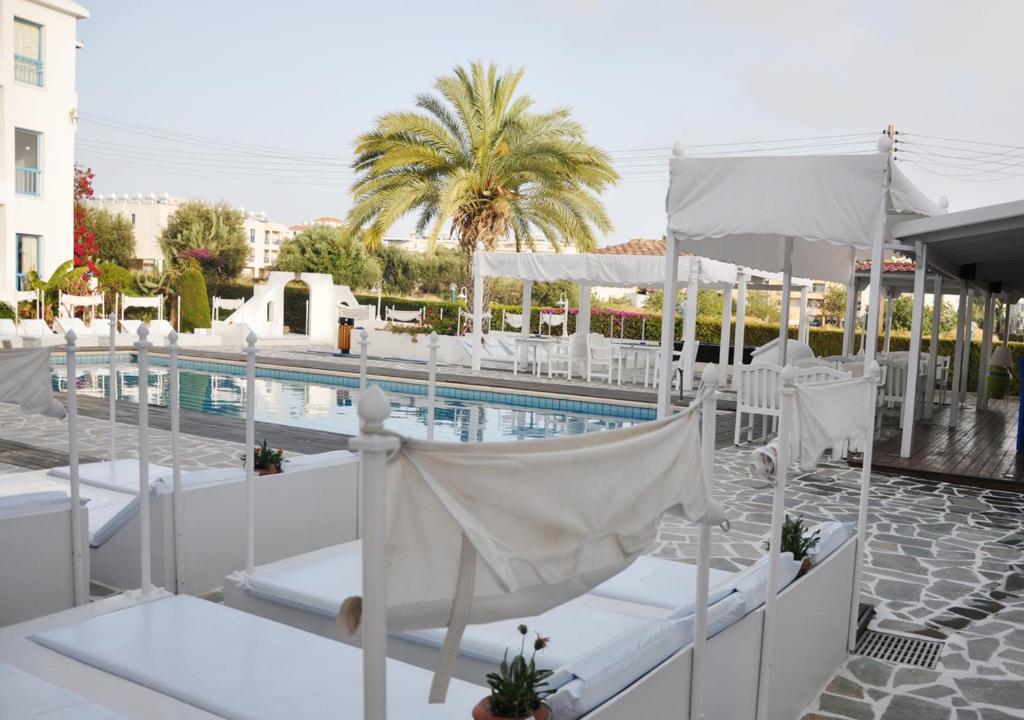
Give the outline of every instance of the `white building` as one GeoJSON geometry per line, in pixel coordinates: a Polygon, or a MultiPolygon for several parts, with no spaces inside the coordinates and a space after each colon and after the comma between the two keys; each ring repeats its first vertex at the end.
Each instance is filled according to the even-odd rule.
{"type": "Polygon", "coordinates": [[[62,263],[73,257],[73,210],[74,148],[78,101],[75,82],[77,20],[89,17],[86,9],[69,0],[0,0],[0,221],[0,291],[16,290],[31,270],[46,278],[62,263]]]}
{"type": "MultiPolygon", "coordinates": [[[[428,237],[411,233],[407,236],[390,236],[382,238],[383,245],[397,247],[413,253],[426,253],[428,249],[428,237]]],[[[436,248],[459,250],[459,243],[447,233],[442,233],[438,238],[435,244],[436,248]]],[[[537,238],[532,251],[540,254],[557,252],[545,238],[537,238]]],[[[494,248],[494,252],[516,252],[514,238],[504,238],[494,248]]],[[[567,245],[560,249],[561,253],[572,254],[577,252],[574,246],[567,245]]],[[[523,248],[523,252],[530,252],[530,248],[523,248]]]]}
{"type": "MultiPolygon", "coordinates": [[[[166,193],[159,195],[152,193],[119,194],[115,193],[110,195],[97,194],[92,202],[114,214],[128,218],[133,225],[136,247],[135,268],[148,271],[160,271],[164,269],[165,261],[159,242],[159,237],[178,208],[185,200],[171,197],[166,193]]],[[[294,236],[294,232],[286,225],[267,220],[265,213],[249,211],[239,207],[244,216],[243,228],[250,251],[249,262],[243,273],[255,279],[263,278],[277,260],[281,242],[294,236]]]]}

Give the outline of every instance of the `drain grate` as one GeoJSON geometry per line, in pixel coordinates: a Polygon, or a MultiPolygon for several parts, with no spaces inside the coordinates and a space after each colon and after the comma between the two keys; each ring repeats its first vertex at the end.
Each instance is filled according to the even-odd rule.
{"type": "Polygon", "coordinates": [[[943,646],[942,642],[904,636],[870,630],[866,630],[862,635],[856,647],[856,653],[884,661],[929,669],[934,668],[938,661],[943,646]]]}

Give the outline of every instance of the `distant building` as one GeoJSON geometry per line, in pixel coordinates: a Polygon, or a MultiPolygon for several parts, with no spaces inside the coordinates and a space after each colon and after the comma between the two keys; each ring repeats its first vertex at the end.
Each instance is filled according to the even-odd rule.
{"type": "MultiPolygon", "coordinates": [[[[391,236],[382,238],[382,244],[389,246],[398,247],[409,252],[418,253],[425,253],[428,249],[428,238],[411,232],[408,236],[391,236]]],[[[446,233],[442,233],[438,238],[435,244],[435,248],[460,250],[457,240],[446,233]]],[[[545,238],[537,238],[532,252],[544,254],[557,252],[545,238]]],[[[516,252],[515,242],[513,238],[504,238],[494,248],[494,252],[516,252]]],[[[560,252],[569,254],[576,253],[576,249],[572,245],[561,248],[560,252]]],[[[531,252],[530,248],[524,247],[522,251],[531,252]]]]}
{"type": "MultiPolygon", "coordinates": [[[[133,264],[135,269],[147,271],[162,271],[165,267],[165,260],[159,242],[159,237],[178,208],[184,201],[164,193],[160,195],[136,193],[132,195],[125,194],[97,195],[92,202],[103,207],[112,213],[129,219],[133,226],[136,244],[136,256],[133,264]]],[[[248,263],[243,273],[252,279],[262,279],[277,261],[282,242],[294,236],[295,231],[286,225],[267,220],[265,213],[249,211],[239,207],[244,216],[243,228],[250,252],[248,263]]]]}
{"type": "Polygon", "coordinates": [[[74,148],[78,101],[75,83],[77,20],[89,17],[88,10],[69,0],[0,0],[0,95],[0,292],[21,288],[31,270],[47,278],[59,265],[73,257],[74,148]]]}

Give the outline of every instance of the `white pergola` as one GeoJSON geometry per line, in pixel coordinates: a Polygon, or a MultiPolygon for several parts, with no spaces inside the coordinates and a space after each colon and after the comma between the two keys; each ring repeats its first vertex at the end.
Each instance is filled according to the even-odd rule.
{"type": "MultiPolygon", "coordinates": [[[[658,256],[597,254],[545,254],[486,252],[478,248],[474,257],[473,344],[472,368],[479,371],[481,359],[481,340],[483,309],[483,283],[485,277],[515,278],[524,281],[522,302],[525,314],[531,305],[533,283],[567,281],[580,286],[580,304],[576,332],[582,336],[590,332],[591,287],[662,287],[665,275],[665,259],[658,256]]],[[[684,328],[684,347],[692,347],[695,340],[697,292],[699,288],[720,289],[729,301],[723,303],[720,361],[723,365],[728,364],[731,322],[731,292],[737,281],[737,269],[733,264],[692,256],[679,256],[676,265],[676,276],[686,278],[688,292],[684,328]]],[[[663,354],[672,360],[674,336],[676,288],[673,284],[673,292],[667,297],[662,316],[663,354]]],[[[684,372],[684,388],[692,382],[693,363],[687,361],[684,372]]],[[[520,331],[525,336],[529,334],[529,324],[524,322],[520,331]]],[[[663,412],[667,414],[669,403],[665,395],[663,412]]],[[[663,378],[672,377],[669,369],[663,378]]],[[[662,386],[669,387],[671,383],[662,382],[662,386]]]]}
{"type": "MultiPolygon", "coordinates": [[[[949,279],[959,286],[959,304],[953,367],[953,388],[948,427],[955,428],[960,420],[960,400],[966,390],[970,352],[970,320],[974,302],[984,303],[984,314],[981,359],[977,389],[977,406],[981,411],[987,408],[987,377],[996,322],[994,307],[997,296],[1004,299],[1007,309],[1004,327],[1009,323],[1009,307],[1024,295],[1024,200],[908,221],[893,228],[893,237],[900,251],[914,254],[916,261],[913,288],[914,302],[913,307],[909,367],[916,368],[920,362],[924,299],[927,274],[932,271],[940,289],[936,294],[936,310],[941,309],[941,293],[946,292],[949,279]]],[[[910,372],[906,390],[901,455],[908,458],[912,452],[917,403],[917,373],[910,372]]],[[[934,359],[936,342],[931,344],[925,413],[931,409],[930,393],[934,383],[934,359]]],[[[936,337],[939,311],[933,313],[932,337],[936,337]]]]}

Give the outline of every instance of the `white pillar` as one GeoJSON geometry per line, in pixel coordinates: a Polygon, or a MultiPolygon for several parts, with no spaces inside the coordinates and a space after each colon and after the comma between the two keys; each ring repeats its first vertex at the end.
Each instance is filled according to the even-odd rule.
{"type": "Polygon", "coordinates": [[[737,287],[736,316],[736,324],[734,344],[735,349],[733,366],[732,387],[738,391],[739,387],[740,368],[742,367],[745,336],[746,285],[748,280],[746,272],[742,271],[738,274],[737,287]]]}
{"type": "MultiPolygon", "coordinates": [[[[884,230],[886,203],[883,197],[882,206],[882,225],[879,229],[872,248],[870,275],[869,281],[870,289],[866,322],[864,332],[864,360],[866,368],[875,359],[877,352],[877,344],[880,318],[881,296],[881,287],[884,244],[884,230]]],[[[888,177],[886,183],[888,189],[888,177]]]]}
{"type": "Polygon", "coordinates": [[[967,312],[965,330],[965,341],[963,349],[963,360],[961,370],[962,375],[961,380],[959,402],[965,402],[968,391],[968,383],[971,354],[971,350],[973,342],[973,326],[974,306],[977,294],[975,290],[971,288],[968,293],[967,312]]]}
{"type": "Polygon", "coordinates": [[[76,335],[72,329],[65,334],[66,346],[66,369],[68,377],[67,396],[68,450],[70,479],[71,527],[73,598],[76,606],[88,603],[89,597],[84,569],[84,559],[82,537],[83,525],[81,509],[79,470],[79,429],[77,395],[76,335]]]}
{"type": "Polygon", "coordinates": [[[726,382],[726,370],[729,366],[729,355],[731,328],[732,312],[732,287],[722,289],[722,293],[723,307],[720,334],[720,343],[719,366],[722,372],[722,377],[721,379],[723,386],[726,382]]]}
{"type": "Polygon", "coordinates": [[[521,335],[525,337],[530,334],[532,311],[532,296],[533,280],[523,280],[522,297],[522,306],[523,322],[521,330],[521,335]]]}
{"type": "Polygon", "coordinates": [[[665,275],[663,286],[663,299],[661,337],[661,350],[659,356],[659,375],[661,379],[657,389],[658,393],[657,413],[659,418],[668,416],[671,411],[671,396],[673,365],[675,313],[678,273],[678,257],[677,242],[673,234],[669,233],[666,240],[665,275]]]}
{"type": "Polygon", "coordinates": [[[428,408],[427,431],[427,440],[434,440],[436,392],[437,358],[439,341],[437,333],[432,331],[429,336],[428,390],[427,397],[428,408]]]}
{"type": "Polygon", "coordinates": [[[361,612],[364,720],[383,720],[387,719],[386,700],[386,661],[387,639],[386,596],[386,492],[387,454],[398,449],[399,441],[395,436],[385,432],[383,424],[390,412],[388,400],[380,388],[375,385],[369,387],[365,397],[357,409],[361,423],[360,435],[350,440],[349,447],[359,451],[362,480],[359,496],[362,522],[362,597],[361,612]]]}
{"type": "Polygon", "coordinates": [[[953,374],[953,381],[948,424],[949,428],[955,428],[959,420],[959,400],[961,385],[964,342],[965,329],[969,291],[967,280],[961,279],[961,286],[959,299],[956,338],[952,370],[953,374]]]}
{"type": "Polygon", "coordinates": [[[144,322],[139,327],[137,344],[138,392],[138,430],[139,488],[138,493],[139,507],[140,559],[140,570],[141,590],[144,595],[152,589],[151,570],[150,497],[150,489],[148,473],[149,463],[148,440],[148,352],[151,345],[147,340],[149,330],[144,322]]]}
{"type": "Polygon", "coordinates": [[[108,459],[110,463],[109,476],[112,482],[116,477],[116,464],[117,454],[116,431],[117,427],[116,414],[117,387],[116,350],[117,304],[117,296],[115,295],[113,316],[108,315],[109,332],[108,357],[109,376],[108,399],[109,431],[109,442],[108,459]]]}
{"type": "Polygon", "coordinates": [[[772,678],[772,672],[775,630],[775,608],[777,600],[779,583],[778,573],[781,548],[781,535],[784,515],[787,472],[790,461],[791,434],[794,417],[795,387],[796,371],[791,367],[784,367],[781,379],[778,445],[768,555],[768,572],[760,654],[760,680],[757,691],[756,720],[772,720],[768,714],[768,698],[772,696],[769,688],[772,678]]]}
{"type": "Polygon", "coordinates": [[[986,293],[985,300],[982,343],[980,351],[980,362],[977,386],[977,409],[987,409],[988,402],[987,389],[987,377],[992,347],[995,294],[990,290],[986,293]]]}
{"type": "Polygon", "coordinates": [[[792,259],[793,238],[789,237],[785,242],[785,249],[783,281],[780,309],[780,328],[779,333],[780,343],[780,365],[786,366],[786,346],[788,342],[789,316],[791,301],[792,259]]]}
{"type": "MultiPolygon", "coordinates": [[[[710,563],[711,527],[703,521],[699,527],[697,579],[695,595],[694,644],[690,683],[690,718],[703,718],[703,685],[707,631],[710,563]]],[[[725,379],[724,373],[713,365],[709,365],[702,378],[708,393],[702,404],[701,474],[705,487],[710,488],[714,486],[714,461],[717,400],[717,388],[725,379]]]]}
{"type": "Polygon", "coordinates": [[[798,339],[805,344],[809,344],[808,291],[808,286],[802,286],[800,292],[799,318],[798,333],[798,339]]]}
{"type": "Polygon", "coordinates": [[[172,471],[172,509],[174,540],[175,582],[175,593],[180,594],[186,593],[185,580],[184,530],[180,452],[180,402],[178,360],[178,334],[173,329],[167,336],[169,360],[169,393],[168,404],[170,412],[171,449],[172,471]]]}
{"type": "Polygon", "coordinates": [[[481,357],[482,351],[481,344],[483,336],[482,329],[483,305],[483,278],[481,274],[481,263],[482,245],[478,243],[474,255],[472,264],[474,289],[473,294],[473,327],[471,336],[472,344],[472,370],[477,373],[481,368],[481,357]]]}
{"type": "Polygon", "coordinates": [[[856,334],[856,309],[859,292],[857,286],[857,281],[854,273],[851,277],[847,290],[846,303],[843,324],[843,340],[841,354],[847,357],[852,356],[854,352],[854,341],[856,334]]]}
{"type": "Polygon", "coordinates": [[[359,341],[360,351],[359,380],[359,385],[360,397],[366,389],[367,382],[368,344],[368,332],[366,328],[361,328],[359,341]]]}
{"type": "Polygon", "coordinates": [[[942,276],[937,274],[934,279],[933,288],[933,313],[931,323],[931,334],[927,370],[925,400],[923,415],[926,419],[930,419],[934,409],[935,386],[937,369],[937,357],[941,326],[941,317],[943,306],[942,286],[943,282],[942,276]]]}
{"type": "Polygon", "coordinates": [[[857,530],[857,552],[854,570],[848,642],[848,651],[853,652],[856,646],[856,636],[858,627],[859,613],[860,588],[863,570],[863,562],[868,539],[867,530],[872,462],[873,462],[873,436],[877,406],[876,400],[881,372],[878,362],[872,361],[865,366],[865,374],[872,379],[865,390],[869,396],[869,405],[872,409],[870,422],[866,424],[867,431],[863,440],[863,449],[857,530]]]}
{"type": "Polygon", "coordinates": [[[582,337],[590,332],[592,304],[591,289],[590,284],[579,284],[580,299],[576,323],[576,334],[582,337]]]}
{"type": "Polygon", "coordinates": [[[685,393],[692,390],[695,371],[696,317],[698,309],[699,282],[700,274],[699,261],[690,258],[690,275],[687,290],[686,315],[684,319],[684,328],[682,353],[684,359],[682,388],[685,393]]]}
{"type": "Polygon", "coordinates": [[[891,332],[893,315],[893,302],[896,296],[894,292],[891,288],[887,288],[885,293],[886,305],[886,316],[884,330],[883,352],[887,355],[890,351],[891,332]]]}
{"type": "Polygon", "coordinates": [[[903,424],[901,444],[901,457],[909,457],[911,453],[917,405],[917,390],[921,353],[921,342],[927,262],[926,249],[923,242],[917,241],[915,245],[915,273],[911,332],[906,385],[902,410],[903,414],[903,424]]]}
{"type": "Polygon", "coordinates": [[[255,406],[256,402],[255,379],[256,334],[251,330],[246,339],[246,460],[245,464],[246,476],[245,496],[246,500],[246,573],[253,574],[255,566],[255,406]]]}

